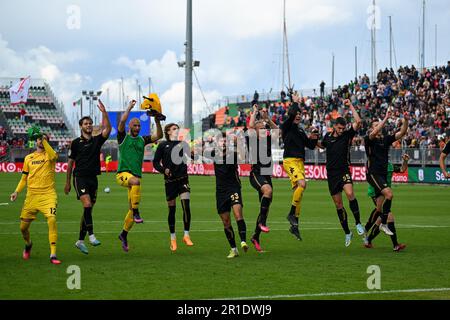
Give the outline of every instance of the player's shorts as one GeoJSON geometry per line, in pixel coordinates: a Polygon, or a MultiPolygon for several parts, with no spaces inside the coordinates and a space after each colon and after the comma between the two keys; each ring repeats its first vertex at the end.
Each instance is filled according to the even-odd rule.
{"type": "Polygon", "coordinates": [[[120,186],[129,188],[127,187],[131,186],[129,184],[129,179],[133,177],[140,179],[140,178],[128,172],[121,172],[116,174],[116,181],[120,186]]]}
{"type": "Polygon", "coordinates": [[[188,177],[185,177],[178,180],[172,181],[166,181],[165,186],[166,198],[167,202],[175,199],[180,195],[187,192],[190,192],[190,189],[188,177]]]}
{"type": "Polygon", "coordinates": [[[387,175],[379,175],[367,173],[367,182],[374,188],[375,192],[375,194],[377,197],[382,194],[382,190],[383,190],[388,187],[387,180],[387,175]]]}
{"type": "Polygon", "coordinates": [[[329,191],[331,196],[333,196],[343,191],[343,187],[347,184],[353,184],[353,183],[350,172],[348,171],[343,171],[335,173],[331,172],[327,172],[327,178],[329,191]]]}
{"type": "Polygon", "coordinates": [[[240,204],[243,208],[243,205],[241,193],[241,189],[239,188],[233,188],[235,189],[221,190],[217,190],[216,193],[216,205],[218,214],[222,214],[227,212],[231,212],[231,208],[235,205],[240,204]]]}
{"type": "Polygon", "coordinates": [[[21,213],[20,218],[30,220],[35,220],[38,212],[40,212],[47,218],[51,216],[56,216],[57,204],[57,197],[56,193],[49,193],[40,195],[38,194],[27,194],[24,203],[21,213]]]}
{"type": "Polygon", "coordinates": [[[89,195],[91,199],[91,202],[95,203],[96,201],[97,195],[98,183],[97,176],[92,176],[94,177],[74,177],[74,181],[73,181],[77,196],[78,201],[82,195],[89,195]]]}
{"type": "Polygon", "coordinates": [[[297,182],[301,180],[305,180],[305,174],[304,163],[303,159],[297,158],[287,158],[283,160],[283,167],[289,177],[291,182],[292,188],[294,188],[297,186],[297,182]]]}
{"type": "Polygon", "coordinates": [[[250,175],[250,183],[253,188],[259,192],[261,192],[261,188],[265,185],[270,185],[272,188],[272,183],[271,176],[265,175],[260,175],[253,172],[251,172],[250,175]]]}

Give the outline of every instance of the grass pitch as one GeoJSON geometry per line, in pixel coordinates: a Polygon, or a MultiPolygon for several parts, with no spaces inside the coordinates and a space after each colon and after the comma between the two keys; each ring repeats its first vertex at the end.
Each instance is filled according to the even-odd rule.
{"type": "MultiPolygon", "coordinates": [[[[301,230],[303,241],[296,241],[289,232],[286,217],[292,197],[288,180],[274,180],[274,200],[271,207],[268,222],[271,232],[261,236],[261,244],[265,252],[257,253],[252,246],[248,253],[241,252],[240,257],[230,260],[226,258],[229,248],[220,219],[215,210],[215,177],[190,177],[192,222],[191,236],[195,246],[188,248],[182,242],[182,221],[181,204],[177,203],[178,252],[170,252],[163,179],[161,175],[144,175],[140,212],[146,223],[134,226],[129,235],[130,252],[124,253],[117,238],[127,211],[126,190],[115,184],[114,174],[104,174],[99,177],[99,195],[93,214],[96,237],[103,243],[98,247],[89,246],[89,255],[84,255],[73,246],[77,239],[82,208],[73,191],[67,197],[63,192],[65,175],[57,174],[58,208],[58,256],[64,263],[58,266],[50,265],[46,220],[41,214],[31,227],[31,237],[34,245],[30,261],[22,261],[23,242],[19,229],[19,216],[25,194],[21,194],[15,203],[5,204],[20,178],[20,174],[0,174],[0,274],[0,299],[213,299],[217,298],[316,299],[450,299],[450,229],[449,188],[436,186],[394,185],[393,209],[399,240],[407,244],[405,252],[393,253],[390,238],[381,233],[374,242],[375,249],[363,249],[361,238],[357,236],[347,201],[345,202],[354,234],[353,244],[348,248],[344,248],[344,236],[325,182],[310,181],[302,202],[301,230]],[[367,289],[367,268],[372,265],[380,266],[381,273],[381,290],[375,292],[367,289]],[[81,271],[81,290],[67,289],[67,268],[72,265],[79,266],[81,271]],[[112,189],[108,195],[102,191],[107,185],[112,189]]],[[[242,178],[244,213],[249,239],[254,229],[259,206],[256,193],[251,187],[247,178],[242,178]]],[[[373,207],[366,193],[367,184],[355,184],[355,190],[360,206],[363,225],[373,207]]]]}

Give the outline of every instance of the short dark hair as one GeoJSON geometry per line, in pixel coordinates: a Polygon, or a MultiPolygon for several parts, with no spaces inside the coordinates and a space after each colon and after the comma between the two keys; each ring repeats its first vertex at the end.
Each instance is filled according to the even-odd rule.
{"type": "Polygon", "coordinates": [[[93,122],[92,118],[89,116],[86,116],[82,117],[79,121],[79,126],[83,126],[82,125],[84,121],[85,120],[91,120],[89,121],[93,122]]]}
{"type": "Polygon", "coordinates": [[[170,141],[168,131],[169,133],[169,129],[173,126],[177,126],[178,129],[180,127],[175,123],[171,123],[167,124],[164,128],[164,135],[166,140],[169,141],[170,141]]]}
{"type": "Polygon", "coordinates": [[[335,124],[338,125],[346,126],[347,124],[347,120],[346,122],[345,118],[341,117],[339,117],[335,120],[335,124]]]}

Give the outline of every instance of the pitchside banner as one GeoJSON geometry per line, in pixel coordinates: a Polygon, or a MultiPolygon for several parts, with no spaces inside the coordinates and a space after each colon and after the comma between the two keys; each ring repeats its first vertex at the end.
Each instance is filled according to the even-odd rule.
{"type": "MultiPolygon", "coordinates": [[[[305,175],[308,180],[327,180],[327,173],[325,165],[305,165],[305,175]]],[[[197,175],[214,176],[214,164],[188,164],[188,175],[197,175]]],[[[353,181],[359,182],[366,181],[366,168],[362,166],[350,166],[353,181]]],[[[0,172],[21,172],[23,167],[23,163],[0,163],[0,172]]],[[[282,165],[274,163],[272,176],[275,178],[286,178],[288,177],[282,165]]],[[[111,161],[107,166],[105,162],[101,162],[101,166],[102,172],[113,172],[117,171],[118,165],[118,161],[111,161]]],[[[239,164],[239,176],[246,177],[250,176],[251,168],[251,164],[239,164]]],[[[404,172],[406,173],[394,174],[393,179],[394,182],[399,182],[406,183],[412,181],[408,181],[408,172],[404,172]]],[[[154,168],[152,162],[143,162],[143,173],[158,173],[154,168]]],[[[56,163],[56,173],[65,173],[67,170],[67,163],[56,163]]]]}
{"type": "Polygon", "coordinates": [[[446,179],[443,174],[439,168],[409,168],[408,181],[414,183],[420,183],[443,184],[450,184],[450,180],[446,179]]]}

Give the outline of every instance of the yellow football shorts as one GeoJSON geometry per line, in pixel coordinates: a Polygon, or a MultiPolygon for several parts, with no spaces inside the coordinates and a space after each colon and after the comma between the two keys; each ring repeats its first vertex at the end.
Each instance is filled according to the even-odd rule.
{"type": "Polygon", "coordinates": [[[35,194],[27,194],[21,213],[20,218],[27,220],[35,220],[39,211],[47,218],[51,216],[56,216],[57,204],[57,197],[56,193],[51,193],[49,194],[41,194],[43,195],[35,194]]]}
{"type": "Polygon", "coordinates": [[[297,186],[297,182],[301,180],[305,180],[305,172],[304,163],[303,159],[299,158],[287,158],[283,160],[283,167],[290,179],[292,188],[294,188],[297,186]]]}
{"type": "MultiPolygon", "coordinates": [[[[116,181],[120,186],[125,187],[129,187],[129,183],[128,182],[130,178],[135,177],[134,175],[128,172],[121,172],[116,175],[116,181]]],[[[137,176],[136,178],[138,178],[137,176]]]]}

